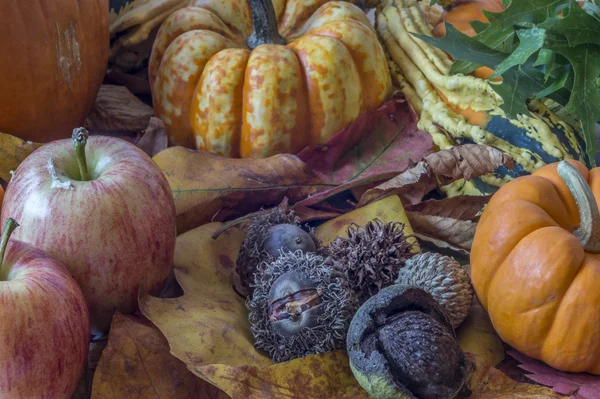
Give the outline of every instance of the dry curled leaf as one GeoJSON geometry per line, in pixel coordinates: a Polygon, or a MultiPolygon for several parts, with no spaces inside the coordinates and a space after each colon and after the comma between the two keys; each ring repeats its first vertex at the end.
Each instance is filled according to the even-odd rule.
{"type": "Polygon", "coordinates": [[[225,399],[229,398],[222,391],[203,380],[198,378],[186,368],[184,364],[169,353],[169,345],[160,331],[144,318],[133,316],[126,316],[118,313],[114,316],[110,332],[108,344],[103,353],[95,373],[92,390],[92,399],[117,399],[126,398],[130,399],[163,398],[188,398],[225,399]]]}
{"type": "Polygon", "coordinates": [[[414,231],[415,236],[421,240],[432,243],[438,247],[452,249],[464,254],[469,253],[477,224],[469,220],[460,220],[446,217],[430,215],[418,212],[406,212],[409,221],[414,231]]]}
{"type": "Polygon", "coordinates": [[[484,359],[476,355],[470,353],[466,353],[467,357],[474,363],[475,367],[474,373],[469,384],[472,393],[468,398],[477,399],[545,399],[562,398],[563,396],[557,394],[550,389],[542,386],[514,381],[497,369],[484,359]]]}
{"type": "Polygon", "coordinates": [[[555,393],[568,396],[572,399],[593,399],[600,398],[600,377],[586,373],[569,373],[556,370],[540,361],[528,357],[516,351],[513,350],[506,352],[512,357],[521,363],[518,367],[526,372],[525,376],[536,383],[551,387],[555,393]]]}
{"type": "Polygon", "coordinates": [[[193,373],[223,390],[234,399],[303,397],[308,399],[327,398],[347,398],[368,399],[367,395],[353,378],[345,351],[337,351],[306,357],[283,363],[275,364],[266,356],[254,348],[244,299],[235,293],[232,287],[234,267],[244,234],[236,228],[228,229],[216,239],[212,238],[213,233],[221,227],[222,223],[210,223],[178,236],[174,264],[176,277],[184,292],[181,297],[161,299],[141,294],[139,301],[142,312],[158,327],[168,340],[172,354],[186,364],[193,373]]]}
{"type": "Polygon", "coordinates": [[[0,133],[0,179],[8,183],[12,177],[10,172],[16,170],[19,164],[30,154],[36,149],[40,147],[42,144],[23,140],[14,136],[8,134],[0,133]]]}
{"type": "Polygon", "coordinates": [[[328,183],[331,187],[301,202],[303,206],[313,205],[343,191],[354,187],[388,179],[404,171],[430,151],[433,145],[431,136],[417,129],[417,116],[404,100],[393,99],[376,110],[362,115],[352,124],[332,137],[326,144],[302,151],[298,156],[309,165],[324,182],[328,183]]]}
{"type": "Polygon", "coordinates": [[[164,123],[159,119],[155,117],[151,117],[147,127],[145,129],[143,135],[139,138],[135,144],[151,157],[152,157],[168,147],[168,137],[164,123]]]}
{"type": "Polygon", "coordinates": [[[417,204],[405,206],[405,210],[411,212],[419,212],[424,214],[462,220],[471,220],[475,219],[489,201],[491,197],[490,195],[482,196],[460,195],[454,197],[437,200],[429,200],[421,202],[417,204]]]}
{"type": "Polygon", "coordinates": [[[477,144],[467,144],[453,147],[447,150],[441,151],[429,155],[424,159],[435,175],[447,180],[444,184],[463,178],[467,180],[489,173],[493,172],[498,166],[503,165],[511,169],[515,164],[512,158],[496,148],[477,144]]]}
{"type": "Polygon", "coordinates": [[[109,131],[138,132],[143,131],[147,127],[151,117],[154,113],[153,108],[144,103],[134,95],[124,86],[106,85],[102,85],[99,92],[93,107],[84,123],[84,127],[91,130],[100,131],[109,131]]]}
{"type": "Polygon", "coordinates": [[[309,195],[328,187],[311,170],[308,166],[294,155],[283,154],[264,159],[235,159],[178,147],[171,147],[156,155],[153,159],[166,175],[173,193],[177,212],[177,226],[179,234],[208,222],[226,220],[255,211],[263,207],[279,204],[286,195],[293,204],[309,195]]]}
{"type": "Polygon", "coordinates": [[[372,189],[367,191],[360,199],[358,206],[362,206],[388,195],[398,194],[406,205],[419,203],[424,195],[436,187],[442,186],[460,179],[470,179],[493,172],[497,168],[502,165],[511,169],[514,165],[513,159],[499,150],[489,146],[474,144],[466,144],[430,154],[412,168],[372,189]]]}

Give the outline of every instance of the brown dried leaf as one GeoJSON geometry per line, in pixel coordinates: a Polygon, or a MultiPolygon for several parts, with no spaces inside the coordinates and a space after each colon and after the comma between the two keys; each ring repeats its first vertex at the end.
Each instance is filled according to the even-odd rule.
{"type": "Polygon", "coordinates": [[[416,236],[420,239],[434,244],[443,248],[451,248],[449,249],[459,248],[465,251],[470,251],[476,227],[476,223],[468,220],[461,220],[439,216],[429,215],[418,212],[406,212],[407,216],[416,236]]]}
{"type": "Polygon", "coordinates": [[[23,160],[36,149],[40,147],[42,144],[23,140],[14,136],[8,134],[0,133],[0,179],[6,182],[10,182],[11,176],[10,171],[14,171],[23,160]]]}
{"type": "Polygon", "coordinates": [[[405,205],[416,204],[420,202],[425,194],[436,187],[445,185],[463,178],[467,180],[493,172],[497,168],[502,165],[511,168],[515,165],[512,158],[495,148],[477,144],[466,144],[427,155],[419,164],[386,182],[366,192],[360,200],[358,206],[362,206],[388,195],[394,194],[399,195],[405,205]]]}
{"type": "Polygon", "coordinates": [[[550,389],[542,386],[514,381],[493,366],[481,357],[470,353],[466,353],[467,357],[475,364],[475,370],[469,384],[472,393],[468,398],[477,399],[544,399],[563,398],[563,396],[557,394],[550,389]]]}
{"type": "Polygon", "coordinates": [[[411,212],[418,212],[429,215],[462,220],[472,220],[476,218],[478,214],[490,200],[491,196],[480,196],[461,195],[440,200],[429,200],[421,202],[417,204],[405,206],[405,210],[411,212]]]}
{"type": "Polygon", "coordinates": [[[102,85],[99,92],[94,105],[84,124],[87,129],[99,131],[118,131],[139,132],[144,130],[148,125],[151,117],[154,113],[153,108],[144,103],[134,95],[124,86],[106,85],[102,85]]]}
{"type": "Polygon", "coordinates": [[[211,221],[220,221],[237,217],[257,210],[261,208],[279,204],[286,195],[289,199],[290,203],[294,203],[329,186],[321,181],[308,166],[294,155],[282,154],[264,159],[235,159],[178,147],[171,147],[156,155],[153,159],[166,175],[174,195],[177,215],[177,225],[179,234],[211,221]]]}
{"type": "Polygon", "coordinates": [[[94,377],[92,392],[92,399],[117,399],[126,398],[130,399],[163,398],[190,398],[225,399],[229,397],[212,385],[198,378],[186,368],[185,364],[170,354],[168,342],[158,329],[145,318],[133,316],[126,316],[118,313],[114,316],[110,332],[108,345],[104,350],[94,377]]]}
{"type": "Polygon", "coordinates": [[[135,144],[151,157],[152,157],[168,147],[168,138],[164,124],[161,120],[155,117],[151,117],[148,125],[143,134],[135,144]]]}
{"type": "Polygon", "coordinates": [[[429,169],[425,162],[419,162],[418,164],[395,177],[365,192],[360,199],[357,207],[361,207],[387,196],[392,195],[398,195],[404,204],[414,204],[419,203],[425,194],[437,187],[437,183],[431,178],[429,169]]]}
{"type": "Polygon", "coordinates": [[[477,144],[464,144],[466,145],[455,146],[448,150],[441,151],[429,155],[424,159],[435,175],[442,177],[446,180],[443,184],[447,184],[453,181],[463,178],[467,180],[492,172],[501,165],[511,168],[515,165],[512,158],[501,151],[495,148],[477,144]]]}

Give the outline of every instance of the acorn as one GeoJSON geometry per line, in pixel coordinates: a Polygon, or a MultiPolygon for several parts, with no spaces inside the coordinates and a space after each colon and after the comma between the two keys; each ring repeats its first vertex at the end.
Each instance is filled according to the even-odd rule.
{"type": "Polygon", "coordinates": [[[337,268],[347,274],[349,282],[357,294],[361,303],[377,293],[381,289],[393,284],[406,261],[417,254],[418,247],[415,240],[411,240],[404,233],[404,223],[392,222],[385,223],[378,219],[371,220],[363,227],[353,224],[347,228],[347,238],[338,237],[321,251],[328,256],[328,260],[337,268]]]}
{"type": "Polygon", "coordinates": [[[255,347],[268,353],[275,362],[281,362],[345,347],[346,332],[351,319],[358,306],[357,299],[347,280],[345,275],[327,265],[324,258],[319,255],[299,250],[295,252],[281,253],[277,259],[270,263],[262,262],[258,265],[253,285],[254,291],[247,299],[251,329],[255,342],[255,347]]]}
{"type": "Polygon", "coordinates": [[[461,324],[468,315],[474,296],[474,292],[467,269],[452,257],[434,253],[425,253],[417,255],[406,261],[404,267],[400,269],[396,284],[417,286],[428,292],[445,310],[450,318],[452,326],[455,330],[461,324]]]}
{"type": "Polygon", "coordinates": [[[312,234],[312,231],[306,232],[299,225],[299,219],[295,217],[293,211],[276,207],[266,211],[257,212],[244,226],[245,234],[236,263],[236,271],[240,278],[241,283],[244,289],[251,289],[258,264],[275,260],[282,253],[300,250],[307,252],[315,252],[317,248],[317,241],[312,234]]]}
{"type": "Polygon", "coordinates": [[[383,289],[376,295],[367,300],[358,310],[351,322],[347,336],[347,349],[353,374],[361,386],[376,399],[401,398],[440,399],[449,399],[468,391],[467,385],[474,368],[473,364],[468,360],[459,345],[449,319],[442,306],[436,302],[430,294],[420,288],[398,285],[393,285],[383,289]]]}

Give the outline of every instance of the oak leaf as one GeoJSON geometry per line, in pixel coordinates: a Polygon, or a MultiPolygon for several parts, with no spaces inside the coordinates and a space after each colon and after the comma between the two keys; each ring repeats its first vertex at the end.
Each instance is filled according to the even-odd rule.
{"type": "Polygon", "coordinates": [[[177,215],[177,227],[180,234],[208,222],[231,219],[271,205],[277,205],[285,196],[292,204],[328,187],[307,165],[294,155],[282,154],[263,159],[235,159],[178,147],[169,147],[152,158],[166,175],[173,193],[177,215]]]}
{"type": "Polygon", "coordinates": [[[324,190],[299,203],[304,206],[313,205],[345,190],[371,183],[386,180],[403,172],[431,150],[433,145],[431,136],[417,129],[417,116],[404,99],[393,99],[376,110],[363,114],[352,124],[332,137],[326,144],[303,150],[298,154],[299,158],[306,162],[322,180],[331,186],[329,190],[324,190]]]}
{"type": "Polygon", "coordinates": [[[227,399],[227,395],[212,385],[198,378],[188,370],[184,364],[169,353],[169,346],[166,340],[159,330],[143,317],[127,316],[117,313],[113,318],[108,344],[104,350],[94,376],[92,391],[92,399],[114,399],[179,398],[184,399],[188,398],[227,399]]]}
{"type": "Polygon", "coordinates": [[[168,340],[172,354],[183,362],[196,375],[220,388],[234,399],[300,397],[309,399],[324,398],[347,398],[368,399],[367,395],[353,378],[346,353],[342,350],[311,356],[273,365],[272,360],[254,348],[244,299],[233,291],[234,266],[244,234],[236,228],[228,229],[215,240],[211,236],[223,224],[213,223],[204,225],[180,235],[177,240],[174,264],[176,277],[184,292],[179,298],[157,298],[141,293],[139,300],[141,310],[160,330],[168,340]]]}
{"type": "Polygon", "coordinates": [[[358,206],[362,206],[388,195],[393,194],[398,194],[406,205],[419,203],[428,192],[437,187],[445,185],[460,179],[469,180],[473,178],[493,172],[497,168],[502,165],[511,168],[515,165],[512,158],[501,151],[492,147],[476,144],[466,144],[429,154],[415,166],[374,188],[366,192],[359,201],[358,206]]]}

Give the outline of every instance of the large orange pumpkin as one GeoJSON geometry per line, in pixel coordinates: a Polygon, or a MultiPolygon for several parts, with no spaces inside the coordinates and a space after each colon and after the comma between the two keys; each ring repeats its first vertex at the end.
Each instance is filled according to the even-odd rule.
{"type": "Polygon", "coordinates": [[[193,6],[184,8],[171,15],[160,28],[151,55],[149,69],[155,111],[166,125],[171,143],[233,157],[264,157],[283,152],[296,152],[305,146],[324,142],[334,133],[350,124],[362,112],[376,108],[385,100],[391,89],[391,81],[383,50],[364,12],[353,4],[341,1],[311,0],[196,0],[191,2],[193,6]]]}
{"type": "Polygon", "coordinates": [[[16,1],[0,1],[0,53],[2,57],[0,63],[0,132],[10,133],[25,139],[40,142],[69,137],[73,128],[81,125],[94,102],[107,67],[109,41],[108,26],[108,0],[20,0],[16,1]]]}
{"type": "Polygon", "coordinates": [[[589,170],[579,161],[562,161],[541,168],[531,175],[518,178],[504,185],[493,196],[481,217],[472,246],[471,259],[472,281],[480,302],[488,312],[495,329],[504,341],[527,355],[540,360],[559,370],[600,374],[600,253],[600,218],[597,202],[600,197],[600,167],[589,170]]]}

